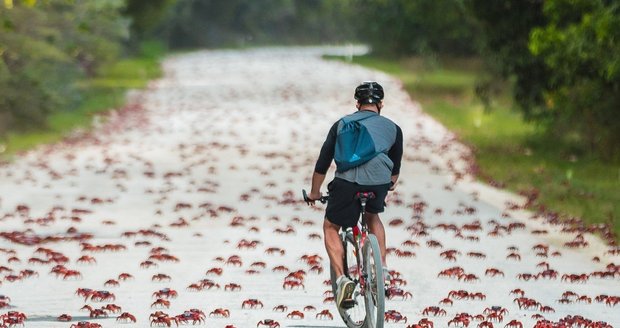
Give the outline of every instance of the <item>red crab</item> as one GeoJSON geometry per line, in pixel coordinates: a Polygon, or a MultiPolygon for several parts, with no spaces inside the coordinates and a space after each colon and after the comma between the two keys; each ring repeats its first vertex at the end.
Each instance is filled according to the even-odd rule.
{"type": "Polygon", "coordinates": [[[209,317],[213,317],[211,316],[218,317],[222,317],[227,318],[230,316],[230,312],[228,309],[218,308],[209,313],[209,317]]]}
{"type": "Polygon", "coordinates": [[[274,313],[275,312],[283,312],[287,311],[288,307],[285,305],[278,305],[273,308],[274,313]]]}
{"type": "Polygon", "coordinates": [[[133,279],[133,276],[131,274],[127,273],[121,273],[120,275],[119,273],[118,280],[124,281],[128,280],[133,279]]]}
{"type": "Polygon", "coordinates": [[[175,298],[179,295],[178,294],[176,291],[169,288],[165,288],[153,293],[153,297],[160,298],[175,298]]]}
{"type": "Polygon", "coordinates": [[[276,321],[272,319],[266,319],[262,320],[257,323],[257,327],[261,326],[267,326],[270,328],[279,328],[280,326],[280,324],[276,321]]]}
{"type": "Polygon", "coordinates": [[[61,314],[58,318],[57,316],[57,320],[63,322],[68,322],[72,320],[72,316],[67,314],[61,314]]]}
{"type": "Polygon", "coordinates": [[[167,282],[171,281],[171,277],[168,275],[161,273],[160,274],[156,274],[152,276],[152,281],[163,282],[163,281],[167,281],[167,282]]]}
{"type": "Polygon", "coordinates": [[[254,299],[247,299],[242,302],[242,307],[243,309],[247,307],[246,306],[253,309],[258,307],[263,308],[263,304],[260,300],[254,299]]]}
{"type": "Polygon", "coordinates": [[[87,288],[78,288],[75,293],[76,295],[81,297],[85,297],[85,299],[88,299],[94,291],[94,290],[87,288]]]}
{"type": "Polygon", "coordinates": [[[289,280],[288,280],[283,283],[283,289],[287,289],[300,288],[305,289],[305,287],[303,283],[299,281],[289,280]]]}
{"type": "Polygon", "coordinates": [[[402,301],[403,300],[406,300],[412,297],[412,293],[408,292],[396,287],[388,287],[387,290],[388,299],[392,299],[396,297],[400,297],[402,301]]]}
{"type": "Polygon", "coordinates": [[[204,313],[200,310],[196,309],[189,309],[191,310],[185,311],[181,314],[174,317],[176,319],[177,323],[187,323],[187,325],[191,319],[193,325],[197,323],[200,324],[200,323],[205,322],[205,317],[204,313]]]}
{"type": "MultiPolygon", "coordinates": [[[[94,291],[89,295],[92,302],[102,302],[113,301],[115,300],[115,296],[114,294],[107,291],[94,291]]],[[[88,299],[88,296],[85,298],[88,299]]]]}
{"type": "Polygon", "coordinates": [[[325,309],[317,313],[315,317],[318,319],[326,319],[333,320],[333,316],[328,309],[325,309]]]}
{"type": "Polygon", "coordinates": [[[523,328],[523,326],[521,322],[517,320],[512,320],[506,324],[505,327],[506,328],[523,328]]]}
{"type": "Polygon", "coordinates": [[[19,325],[24,326],[24,322],[27,318],[25,314],[20,312],[14,311],[8,311],[6,314],[0,315],[0,318],[5,326],[11,327],[19,325]]]}
{"type": "Polygon", "coordinates": [[[207,275],[211,275],[212,274],[220,276],[222,274],[223,270],[222,268],[218,267],[214,267],[210,269],[206,272],[207,275]]]}
{"type": "Polygon", "coordinates": [[[151,314],[149,317],[151,321],[151,325],[171,327],[172,326],[172,322],[175,322],[178,326],[178,321],[176,317],[171,317],[165,313],[161,312],[162,311],[158,311],[156,312],[151,314]]]}
{"type": "Polygon", "coordinates": [[[123,312],[119,317],[117,317],[116,321],[129,322],[133,322],[135,323],[137,321],[134,315],[131,314],[127,312],[123,312]]]}
{"type": "Polygon", "coordinates": [[[290,271],[286,266],[280,265],[275,267],[271,270],[274,272],[288,272],[290,271]]]}
{"type": "Polygon", "coordinates": [[[102,309],[93,309],[92,311],[91,309],[89,316],[92,318],[104,317],[108,317],[108,314],[102,309]]]}
{"type": "Polygon", "coordinates": [[[498,275],[504,277],[504,275],[503,271],[500,270],[495,268],[488,268],[487,270],[486,268],[485,275],[487,276],[494,277],[498,275]]]}
{"type": "Polygon", "coordinates": [[[224,290],[227,291],[237,291],[241,290],[241,285],[234,283],[230,283],[226,285],[225,286],[224,290]]]}
{"type": "Polygon", "coordinates": [[[170,306],[170,301],[162,299],[157,299],[156,301],[151,304],[151,308],[164,308],[162,307],[169,308],[170,306]]]}
{"type": "Polygon", "coordinates": [[[402,315],[401,313],[395,310],[389,310],[385,312],[385,321],[388,322],[393,322],[395,323],[403,321],[404,321],[405,324],[407,321],[407,317],[402,315]]]}
{"type": "Polygon", "coordinates": [[[103,327],[99,324],[97,323],[92,323],[85,321],[81,321],[79,322],[71,325],[70,328],[99,328],[103,327]]]}
{"type": "Polygon", "coordinates": [[[104,287],[118,287],[120,285],[119,282],[113,279],[109,279],[104,283],[104,287]]]}
{"type": "Polygon", "coordinates": [[[63,280],[66,280],[71,278],[80,279],[82,278],[82,276],[80,272],[76,270],[66,270],[62,273],[61,273],[63,280]]]}
{"type": "Polygon", "coordinates": [[[108,311],[112,313],[118,313],[122,311],[122,309],[121,307],[114,304],[108,304],[104,306],[103,305],[102,310],[108,311]]]}
{"type": "Polygon", "coordinates": [[[429,306],[423,310],[422,314],[425,315],[431,314],[435,316],[443,316],[447,314],[445,310],[440,308],[436,306],[429,306]]]}
{"type": "Polygon", "coordinates": [[[443,299],[438,303],[441,305],[448,305],[452,306],[453,305],[453,301],[449,298],[445,298],[443,299]]]}
{"type": "Polygon", "coordinates": [[[82,256],[76,260],[76,263],[85,264],[95,264],[97,263],[95,258],[91,256],[85,255],[83,256],[82,256]]]}
{"type": "Polygon", "coordinates": [[[300,311],[295,310],[287,314],[287,318],[292,319],[302,319],[304,318],[304,314],[300,311]]]}

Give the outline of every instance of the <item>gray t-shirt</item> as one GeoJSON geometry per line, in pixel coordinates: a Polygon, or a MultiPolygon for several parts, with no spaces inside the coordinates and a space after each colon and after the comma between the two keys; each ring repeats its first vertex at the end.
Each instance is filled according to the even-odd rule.
{"type": "MultiPolygon", "coordinates": [[[[391,176],[399,174],[402,155],[402,132],[399,126],[387,118],[371,111],[357,111],[345,117],[357,120],[364,119],[359,122],[364,125],[369,132],[375,144],[376,151],[380,153],[369,161],[359,166],[343,172],[336,172],[335,177],[362,185],[381,185],[391,183],[391,176]]],[[[315,172],[325,174],[329,168],[333,159],[337,134],[342,124],[342,120],[338,120],[331,128],[321,150],[319,157],[315,166],[315,172]]]]}

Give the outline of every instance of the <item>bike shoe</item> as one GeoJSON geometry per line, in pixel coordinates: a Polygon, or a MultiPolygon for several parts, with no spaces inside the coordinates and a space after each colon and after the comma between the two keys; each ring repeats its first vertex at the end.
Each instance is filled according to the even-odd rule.
{"type": "Polygon", "coordinates": [[[344,276],[338,284],[336,302],[338,307],[345,308],[350,308],[354,306],[355,302],[352,297],[355,287],[355,283],[345,277],[344,276]]]}

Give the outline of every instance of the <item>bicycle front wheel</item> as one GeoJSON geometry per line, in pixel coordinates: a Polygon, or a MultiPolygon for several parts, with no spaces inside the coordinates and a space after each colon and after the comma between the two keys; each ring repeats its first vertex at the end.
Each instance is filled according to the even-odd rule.
{"type": "Polygon", "coordinates": [[[366,328],[383,328],[385,316],[385,284],[380,250],[376,236],[369,234],[366,241],[363,246],[363,266],[366,279],[365,293],[366,323],[366,328]]]}
{"type": "MultiPolygon", "coordinates": [[[[351,280],[357,284],[353,294],[353,298],[356,304],[351,308],[347,309],[342,308],[338,308],[338,312],[348,328],[360,328],[365,327],[365,319],[366,313],[364,296],[361,293],[359,281],[361,273],[361,255],[351,233],[346,233],[343,243],[344,253],[343,263],[344,273],[351,280]]],[[[337,295],[337,286],[335,273],[330,265],[330,275],[333,293],[335,295],[337,295]]]]}

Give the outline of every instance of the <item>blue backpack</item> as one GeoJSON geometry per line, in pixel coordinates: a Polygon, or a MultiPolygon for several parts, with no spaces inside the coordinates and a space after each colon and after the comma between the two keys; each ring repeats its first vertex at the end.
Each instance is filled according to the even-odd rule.
{"type": "Polygon", "coordinates": [[[339,130],[336,139],[334,158],[337,166],[336,172],[343,172],[355,167],[359,166],[367,162],[380,153],[376,151],[374,142],[367,128],[359,122],[375,115],[370,115],[357,120],[344,118],[342,120],[342,125],[339,130]]]}

